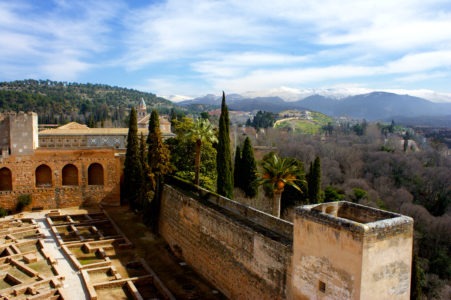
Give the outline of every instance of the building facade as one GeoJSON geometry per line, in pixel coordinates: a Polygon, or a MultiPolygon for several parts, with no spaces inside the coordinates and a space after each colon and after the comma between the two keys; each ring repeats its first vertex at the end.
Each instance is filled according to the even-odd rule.
{"type": "MultiPolygon", "coordinates": [[[[38,133],[37,115],[33,113],[11,113],[7,114],[0,114],[0,208],[14,210],[21,195],[31,195],[32,200],[29,209],[36,209],[57,208],[106,203],[112,205],[120,205],[120,180],[122,172],[123,154],[124,150],[113,147],[94,147],[89,144],[90,136],[82,133],[86,128],[72,124],[67,126],[78,132],[75,134],[60,134],[52,135],[52,141],[46,141],[48,147],[39,147],[39,142],[41,138],[38,133]]],[[[62,127],[61,131],[66,133],[72,129],[62,127]]]]}

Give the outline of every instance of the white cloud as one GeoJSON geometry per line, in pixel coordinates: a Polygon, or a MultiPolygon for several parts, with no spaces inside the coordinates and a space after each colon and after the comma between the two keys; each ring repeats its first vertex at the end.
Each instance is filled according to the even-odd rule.
{"type": "MultiPolygon", "coordinates": [[[[107,34],[112,30],[107,23],[116,13],[120,6],[104,1],[91,3],[56,1],[50,10],[32,6],[29,2],[17,1],[12,4],[0,3],[0,30],[2,38],[0,42],[0,63],[10,65],[10,70],[16,65],[17,70],[27,74],[32,74],[39,78],[77,79],[80,73],[89,70],[95,60],[95,55],[105,51],[113,45],[108,44],[107,34]]],[[[0,73],[0,77],[7,78],[11,76],[4,69],[0,73]]]]}
{"type": "Polygon", "coordinates": [[[217,53],[209,54],[204,59],[199,62],[195,62],[191,66],[193,70],[202,74],[206,78],[212,77],[231,78],[243,75],[253,69],[276,67],[281,67],[285,68],[288,66],[301,63],[308,61],[309,57],[289,55],[274,53],[242,52],[243,53],[217,53]]]}
{"type": "Polygon", "coordinates": [[[373,68],[354,66],[339,65],[335,66],[298,69],[259,70],[253,71],[246,75],[238,78],[228,79],[221,79],[214,81],[214,85],[218,88],[224,87],[225,89],[237,92],[265,89],[286,85],[291,86],[305,86],[311,84],[316,84],[316,85],[322,81],[343,78],[349,78],[361,76],[369,76],[375,74],[377,70],[373,68]]]}
{"type": "Polygon", "coordinates": [[[405,56],[398,60],[391,62],[387,64],[388,72],[397,73],[404,73],[419,72],[436,69],[447,68],[451,68],[451,50],[433,51],[413,54],[409,54],[405,56]]]}
{"type": "Polygon", "coordinates": [[[151,92],[164,97],[168,97],[172,95],[179,95],[179,97],[184,97],[191,98],[218,91],[210,90],[209,91],[209,87],[205,85],[194,84],[182,77],[174,76],[160,76],[157,78],[149,78],[145,79],[143,84],[136,85],[132,86],[132,88],[143,91],[151,92]]]}
{"type": "Polygon", "coordinates": [[[45,7],[32,1],[0,1],[0,79],[33,74],[38,77],[78,79],[93,70],[100,75],[102,69],[121,68],[117,73],[130,75],[116,80],[156,92],[167,94],[191,94],[226,89],[237,91],[265,89],[288,85],[297,87],[310,85],[323,86],[356,82],[369,87],[376,82],[395,82],[400,85],[435,78],[450,78],[451,60],[451,6],[448,0],[396,0],[390,1],[362,0],[310,0],[262,1],[256,0],[196,1],[174,0],[145,2],[125,1],[77,1],[57,0],[45,3],[45,7]],[[131,83],[132,78],[140,81],[131,83]]]}
{"type": "Polygon", "coordinates": [[[416,73],[404,76],[399,77],[395,79],[396,81],[404,83],[409,83],[422,82],[426,80],[428,80],[440,78],[445,78],[449,75],[448,74],[444,72],[431,72],[433,73],[427,72],[429,73],[416,73]]]}

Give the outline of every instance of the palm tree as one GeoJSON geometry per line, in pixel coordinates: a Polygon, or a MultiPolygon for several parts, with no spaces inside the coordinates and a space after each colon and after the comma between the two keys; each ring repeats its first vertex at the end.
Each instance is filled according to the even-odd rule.
{"type": "Polygon", "coordinates": [[[199,118],[195,121],[194,126],[186,135],[186,137],[195,141],[195,184],[199,185],[200,181],[199,178],[201,159],[201,154],[202,144],[209,142],[212,143],[216,143],[218,140],[215,133],[213,126],[208,119],[199,118]]]}
{"type": "Polygon", "coordinates": [[[264,185],[270,188],[273,194],[273,205],[272,214],[277,217],[280,218],[281,198],[282,193],[287,184],[302,192],[300,186],[306,183],[301,179],[302,168],[298,160],[291,158],[280,158],[276,153],[272,153],[261,162],[262,170],[258,182],[260,185],[264,185]]]}

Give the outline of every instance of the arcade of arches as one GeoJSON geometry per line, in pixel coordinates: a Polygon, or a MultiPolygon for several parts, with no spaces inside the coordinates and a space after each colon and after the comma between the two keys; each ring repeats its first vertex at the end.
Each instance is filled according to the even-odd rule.
{"type": "Polygon", "coordinates": [[[19,195],[26,194],[32,194],[32,203],[29,208],[55,208],[70,207],[90,204],[103,203],[113,205],[120,205],[120,180],[122,169],[121,155],[117,154],[114,149],[72,150],[57,150],[37,149],[33,155],[17,157],[13,156],[5,158],[0,158],[0,206],[9,209],[14,208],[19,195]]]}

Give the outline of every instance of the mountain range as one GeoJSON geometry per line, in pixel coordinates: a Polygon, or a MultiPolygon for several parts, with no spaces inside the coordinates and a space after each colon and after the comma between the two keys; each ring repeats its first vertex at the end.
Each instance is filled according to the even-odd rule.
{"type": "MultiPolygon", "coordinates": [[[[263,110],[277,113],[288,109],[309,110],[317,111],[335,117],[339,117],[344,116],[359,119],[365,119],[369,121],[389,121],[394,118],[399,117],[437,117],[450,116],[451,123],[451,102],[433,102],[419,97],[386,92],[371,92],[369,93],[338,97],[335,95],[325,95],[313,94],[297,101],[286,101],[279,96],[246,97],[246,95],[234,94],[230,94],[225,97],[230,110],[247,111],[263,110]]],[[[222,97],[209,94],[203,97],[178,102],[177,104],[182,106],[209,105],[214,107],[220,105],[222,97]]]]}

